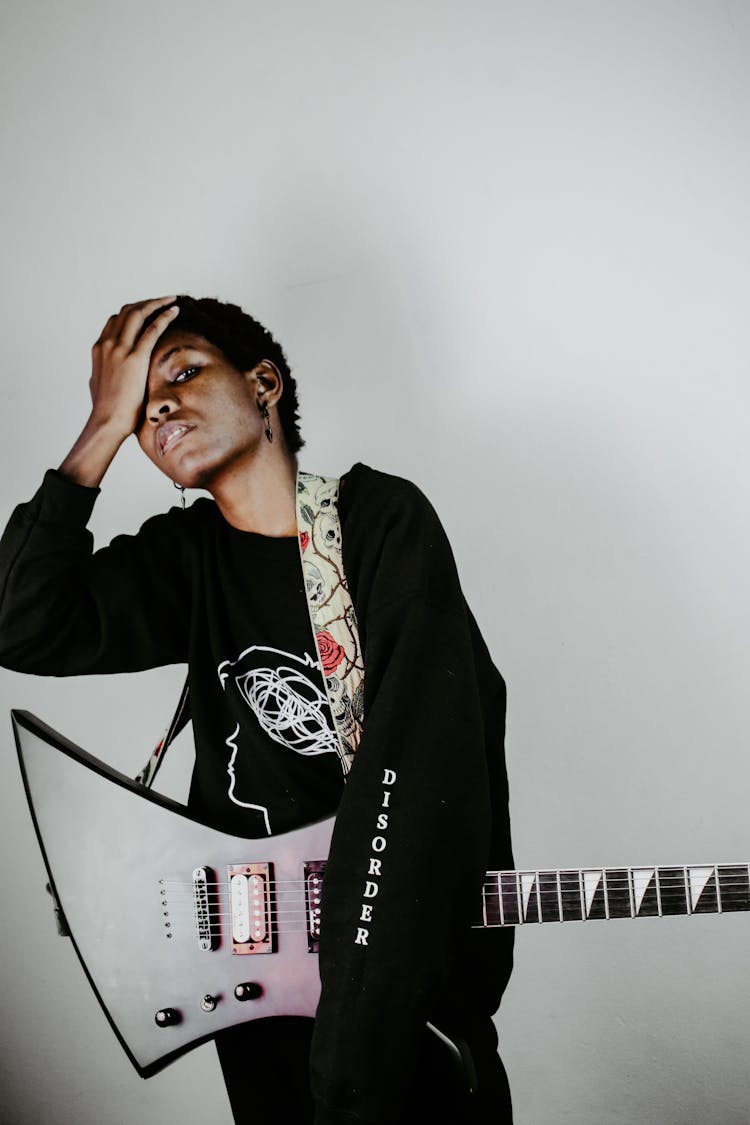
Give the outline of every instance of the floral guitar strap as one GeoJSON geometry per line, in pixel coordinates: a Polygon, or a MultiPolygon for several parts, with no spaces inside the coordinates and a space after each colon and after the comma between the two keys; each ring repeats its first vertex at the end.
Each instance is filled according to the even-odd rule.
{"type": "MultiPolygon", "coordinates": [[[[338,511],[339,479],[298,472],[296,502],[298,537],[308,610],[320,666],[337,737],[339,758],[344,776],[348,775],[361,736],[364,705],[364,661],[359,638],[355,612],[343,567],[341,526],[338,511]]],[[[146,787],[151,786],[172,741],[189,720],[189,684],[186,680],[174,715],[164,735],[136,780],[146,787]]]]}
{"type": "Polygon", "coordinates": [[[297,521],[303,573],[309,613],[327,696],[336,731],[341,765],[345,777],[349,772],[361,736],[364,705],[364,665],[355,612],[343,567],[341,526],[338,511],[339,479],[297,472],[297,521]]]}

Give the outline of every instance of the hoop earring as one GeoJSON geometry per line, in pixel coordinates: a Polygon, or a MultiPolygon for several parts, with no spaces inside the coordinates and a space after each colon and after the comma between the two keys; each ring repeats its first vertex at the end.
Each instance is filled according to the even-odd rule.
{"type": "Polygon", "coordinates": [[[173,482],[173,485],[180,493],[181,506],[184,511],[186,506],[185,495],[185,488],[177,482],[173,482]]]}

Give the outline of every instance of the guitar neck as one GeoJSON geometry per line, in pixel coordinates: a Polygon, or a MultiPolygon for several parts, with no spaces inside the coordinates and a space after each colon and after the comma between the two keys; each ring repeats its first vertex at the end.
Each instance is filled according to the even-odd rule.
{"type": "Polygon", "coordinates": [[[482,919],[476,923],[483,928],[542,922],[723,913],[750,910],[750,876],[747,864],[684,866],[487,872],[482,896],[482,919]]]}

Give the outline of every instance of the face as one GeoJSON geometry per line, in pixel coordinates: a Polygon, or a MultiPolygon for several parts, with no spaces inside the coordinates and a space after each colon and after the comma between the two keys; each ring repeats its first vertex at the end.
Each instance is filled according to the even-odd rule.
{"type": "Polygon", "coordinates": [[[273,393],[260,379],[260,369],[242,373],[232,366],[221,351],[201,337],[190,333],[173,332],[159,340],[150,361],[143,417],[136,431],[141,448],[160,470],[183,487],[201,487],[209,490],[226,474],[250,462],[265,439],[264,422],[258,407],[261,391],[266,390],[263,401],[273,402],[273,393]]]}

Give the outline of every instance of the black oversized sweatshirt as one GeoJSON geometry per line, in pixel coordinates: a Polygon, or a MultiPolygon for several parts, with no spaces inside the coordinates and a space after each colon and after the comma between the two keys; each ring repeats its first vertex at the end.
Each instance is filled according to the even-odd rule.
{"type": "Polygon", "coordinates": [[[503,744],[506,692],[460,589],[452,552],[433,508],[413,484],[357,464],[341,479],[340,504],[344,561],[365,655],[364,731],[351,773],[344,786],[309,620],[296,538],[273,539],[232,529],[210,499],[151,518],[135,536],[119,536],[97,553],[86,527],[98,491],[73,484],[51,470],[33,499],[15,510],[0,543],[0,663],[16,671],[53,676],[132,671],[183,661],[189,665],[196,759],[189,806],[217,828],[246,837],[284,831],[339,810],[325,880],[320,966],[322,986],[310,1061],[318,1125],[391,1122],[425,1021],[467,1037],[496,1010],[511,968],[512,932],[474,928],[485,869],[512,866],[503,744]]]}

